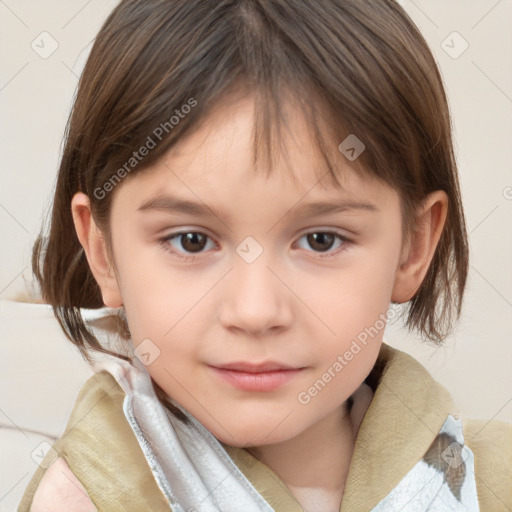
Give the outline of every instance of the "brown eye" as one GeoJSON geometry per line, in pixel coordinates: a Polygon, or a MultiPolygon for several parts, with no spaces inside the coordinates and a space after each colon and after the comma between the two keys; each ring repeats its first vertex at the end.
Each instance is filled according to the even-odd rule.
{"type": "Polygon", "coordinates": [[[170,235],[160,241],[166,250],[168,250],[180,258],[188,257],[192,258],[196,255],[202,254],[209,241],[211,245],[209,248],[215,247],[215,243],[211,240],[209,236],[199,232],[178,232],[170,235]]]}
{"type": "Polygon", "coordinates": [[[347,249],[352,242],[342,235],[335,232],[328,232],[318,231],[304,234],[300,239],[298,243],[299,247],[308,250],[308,252],[316,252],[321,258],[335,256],[342,252],[343,250],[347,249]],[[305,240],[306,244],[300,242],[300,241],[305,240]]]}
{"type": "Polygon", "coordinates": [[[314,249],[318,251],[323,252],[329,250],[333,245],[335,239],[335,235],[331,233],[312,233],[307,235],[307,240],[309,245],[314,249]]]}
{"type": "Polygon", "coordinates": [[[208,237],[200,233],[192,232],[188,233],[183,233],[177,236],[181,241],[181,246],[188,252],[199,252],[205,247],[208,237]]]}

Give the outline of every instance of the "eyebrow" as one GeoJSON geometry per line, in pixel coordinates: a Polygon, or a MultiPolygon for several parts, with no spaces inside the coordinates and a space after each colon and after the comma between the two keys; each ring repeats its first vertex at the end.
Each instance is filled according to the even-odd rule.
{"type": "MultiPolygon", "coordinates": [[[[225,222],[229,222],[233,217],[223,208],[217,208],[209,206],[204,203],[168,196],[159,195],[150,199],[141,205],[137,210],[142,212],[161,211],[172,213],[180,213],[192,215],[200,217],[207,217],[213,214],[225,222]]],[[[298,217],[310,217],[342,212],[349,210],[361,210],[371,212],[378,212],[379,210],[374,204],[355,200],[342,200],[334,201],[320,201],[303,204],[296,207],[292,207],[285,215],[292,214],[298,217]]]]}

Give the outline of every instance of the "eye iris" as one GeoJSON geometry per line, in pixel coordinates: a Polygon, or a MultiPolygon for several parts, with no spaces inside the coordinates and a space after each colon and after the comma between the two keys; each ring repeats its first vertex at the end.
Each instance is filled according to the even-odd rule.
{"type": "Polygon", "coordinates": [[[187,233],[181,235],[181,241],[182,247],[186,250],[190,252],[199,252],[203,249],[206,244],[207,237],[199,233],[187,233]],[[200,248],[193,244],[198,244],[199,242],[200,248]]]}
{"type": "Polygon", "coordinates": [[[331,233],[313,233],[308,235],[307,234],[308,242],[311,247],[322,252],[329,250],[332,246],[336,237],[331,233]],[[325,246],[326,242],[328,246],[326,248],[325,246]]]}

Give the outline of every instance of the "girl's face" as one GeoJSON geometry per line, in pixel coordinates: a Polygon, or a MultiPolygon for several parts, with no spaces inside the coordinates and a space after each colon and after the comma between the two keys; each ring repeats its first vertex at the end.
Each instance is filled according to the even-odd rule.
{"type": "Polygon", "coordinates": [[[344,188],[334,186],[328,174],[319,173],[320,165],[306,123],[295,110],[288,110],[288,126],[293,127],[293,136],[286,139],[290,165],[281,157],[269,179],[252,165],[253,102],[249,99],[218,109],[200,129],[182,140],[160,163],[121,184],[113,197],[111,220],[113,254],[119,289],[135,346],[153,379],[224,443],[234,446],[255,446],[285,441],[341,412],[345,402],[370,372],[378,354],[401,252],[401,217],[398,193],[380,182],[359,176],[349,167],[350,163],[340,152],[339,163],[344,188]],[[255,374],[215,369],[239,361],[251,365],[271,363],[297,370],[255,374]]]}

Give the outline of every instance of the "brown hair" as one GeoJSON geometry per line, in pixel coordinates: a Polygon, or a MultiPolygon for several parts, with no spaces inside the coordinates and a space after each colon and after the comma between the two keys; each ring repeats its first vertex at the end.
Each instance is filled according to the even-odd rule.
{"type": "Polygon", "coordinates": [[[422,336],[439,344],[450,331],[454,318],[460,315],[468,268],[468,244],[452,142],[449,110],[440,74],[426,42],[402,8],[392,0],[209,0],[123,0],[106,20],[95,41],[79,83],[74,106],[67,125],[64,148],[56,186],[49,237],[40,236],[34,245],[32,265],[46,301],[53,305],[55,315],[67,336],[87,359],[90,349],[109,353],[86,327],[79,308],[102,308],[102,295],[93,277],[74,229],[70,208],[72,196],[80,190],[90,197],[93,216],[109,238],[109,212],[113,193],[105,193],[114,177],[127,179],[154,163],[186,133],[194,130],[218,103],[236,90],[254,93],[257,101],[254,146],[255,162],[262,147],[271,165],[275,140],[274,130],[280,130],[285,94],[297,101],[308,121],[334,182],[340,180],[336,162],[345,156],[322,133],[336,134],[339,143],[349,134],[355,134],[367,147],[353,166],[390,184],[401,196],[404,235],[414,228],[414,211],[431,191],[444,190],[449,200],[447,221],[424,282],[409,303],[406,325],[410,329],[416,328],[422,336]],[[163,136],[141,161],[131,162],[134,151],[148,143],[158,126],[163,136]]]}

